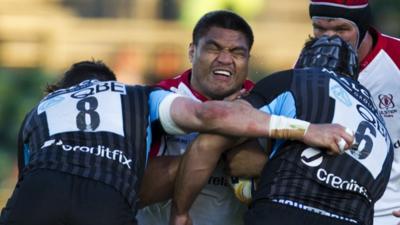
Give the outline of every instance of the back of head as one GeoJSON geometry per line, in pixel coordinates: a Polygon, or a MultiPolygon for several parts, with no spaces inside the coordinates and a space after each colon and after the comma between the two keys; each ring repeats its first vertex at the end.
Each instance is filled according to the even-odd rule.
{"type": "Polygon", "coordinates": [[[59,81],[54,84],[47,86],[46,91],[48,94],[59,89],[67,88],[78,84],[85,80],[89,80],[94,79],[101,81],[117,80],[115,75],[102,61],[98,61],[92,60],[94,61],[81,61],[74,64],[66,71],[60,81],[59,81]]]}
{"type": "Polygon", "coordinates": [[[192,34],[192,38],[193,44],[197,44],[200,38],[206,34],[210,29],[212,27],[217,27],[222,28],[229,29],[241,32],[246,36],[246,39],[250,50],[252,46],[254,41],[253,31],[250,26],[242,17],[235,13],[230,11],[224,10],[213,11],[209,12],[202,16],[195,26],[192,34]]]}
{"type": "Polygon", "coordinates": [[[296,64],[295,68],[303,68],[312,67],[325,68],[335,72],[341,75],[345,75],[357,80],[359,71],[357,53],[351,46],[343,40],[337,35],[331,37],[327,36],[323,36],[319,38],[313,38],[306,43],[296,64]]]}
{"type": "Polygon", "coordinates": [[[372,22],[372,17],[369,5],[367,0],[310,0],[309,12],[310,18],[342,18],[350,21],[354,23],[357,27],[359,31],[358,46],[360,45],[365,36],[368,29],[372,22]]]}

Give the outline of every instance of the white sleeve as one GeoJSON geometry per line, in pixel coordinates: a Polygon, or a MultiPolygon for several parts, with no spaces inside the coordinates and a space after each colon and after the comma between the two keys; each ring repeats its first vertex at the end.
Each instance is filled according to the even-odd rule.
{"type": "Polygon", "coordinates": [[[160,104],[159,109],[159,118],[162,126],[165,131],[169,134],[176,135],[181,135],[189,133],[187,132],[186,132],[177,126],[177,125],[173,120],[171,116],[171,106],[173,101],[178,97],[184,97],[184,96],[176,94],[170,94],[164,98],[160,104]]]}

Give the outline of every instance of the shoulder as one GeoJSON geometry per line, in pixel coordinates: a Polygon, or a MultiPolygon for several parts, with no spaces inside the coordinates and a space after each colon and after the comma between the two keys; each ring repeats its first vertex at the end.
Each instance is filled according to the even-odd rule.
{"type": "Polygon", "coordinates": [[[265,90],[267,87],[268,91],[270,89],[274,89],[278,86],[282,84],[290,84],[292,79],[293,73],[293,69],[289,69],[291,70],[286,70],[273,73],[270,75],[268,75],[262,79],[258,82],[256,84],[253,90],[265,90]]]}
{"type": "Polygon", "coordinates": [[[189,69],[181,74],[172,78],[166,79],[161,81],[154,86],[159,87],[164,89],[169,90],[176,88],[181,84],[189,84],[190,74],[191,76],[191,70],[189,69]]]}
{"type": "Polygon", "coordinates": [[[382,38],[386,39],[386,43],[387,43],[384,50],[396,64],[400,69],[400,39],[383,34],[382,33],[382,38]]]}
{"type": "Polygon", "coordinates": [[[257,108],[262,105],[272,100],[277,96],[285,92],[290,91],[292,81],[293,73],[293,69],[290,70],[280,71],[267,76],[261,80],[257,82],[255,86],[252,90],[249,95],[245,96],[244,99],[257,108]]]}
{"type": "Polygon", "coordinates": [[[384,51],[399,68],[400,68],[400,39],[395,37],[394,37],[381,33],[375,29],[371,28],[370,32],[377,38],[376,43],[373,50],[372,50],[371,54],[377,56],[379,52],[384,51]]]}

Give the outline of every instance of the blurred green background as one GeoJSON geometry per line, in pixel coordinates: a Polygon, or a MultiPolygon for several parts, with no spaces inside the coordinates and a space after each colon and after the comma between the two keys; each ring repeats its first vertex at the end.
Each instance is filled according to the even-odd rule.
{"type": "MultiPolygon", "coordinates": [[[[237,12],[249,21],[254,30],[255,40],[252,52],[250,77],[255,81],[273,71],[288,68],[294,63],[303,43],[311,33],[310,21],[308,17],[308,0],[282,0],[278,1],[258,0],[93,0],[0,0],[0,210],[3,206],[15,184],[17,174],[16,167],[16,142],[19,126],[25,115],[43,96],[45,85],[56,80],[58,76],[74,62],[93,58],[103,60],[116,72],[119,80],[129,83],[150,84],[175,75],[190,67],[187,55],[187,49],[191,39],[191,32],[195,22],[207,11],[217,9],[229,9],[237,12]]],[[[400,1],[396,0],[371,0],[376,26],[388,35],[400,36],[400,1]]]]}

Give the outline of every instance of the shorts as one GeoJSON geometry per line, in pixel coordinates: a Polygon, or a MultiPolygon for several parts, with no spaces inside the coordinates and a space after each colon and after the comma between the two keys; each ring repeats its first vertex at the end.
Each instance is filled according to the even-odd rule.
{"type": "Polygon", "coordinates": [[[61,225],[65,224],[72,225],[138,225],[132,210],[121,194],[111,187],[103,183],[93,180],[61,172],[43,169],[39,169],[30,173],[25,176],[18,182],[14,191],[1,213],[0,220],[0,225],[61,225]]]}
{"type": "Polygon", "coordinates": [[[247,211],[244,218],[245,222],[245,225],[323,225],[359,225],[359,224],[338,219],[326,216],[300,209],[294,207],[268,201],[262,201],[258,202],[256,201],[252,208],[247,211]]]}

